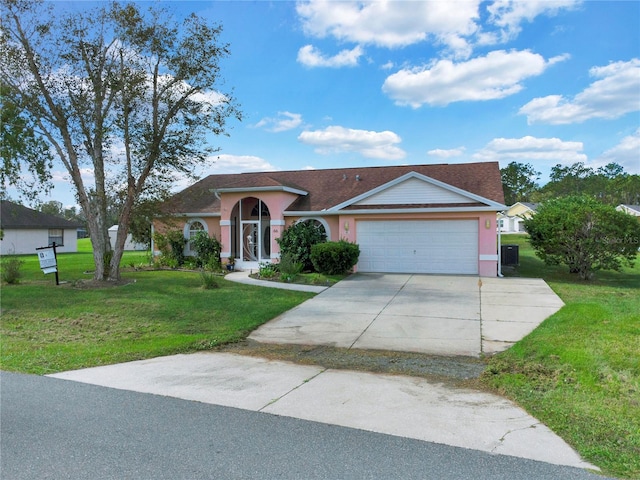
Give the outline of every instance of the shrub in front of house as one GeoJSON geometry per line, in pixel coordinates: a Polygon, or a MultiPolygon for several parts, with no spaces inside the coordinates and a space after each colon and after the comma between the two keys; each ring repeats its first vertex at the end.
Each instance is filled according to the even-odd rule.
{"type": "Polygon", "coordinates": [[[192,249],[195,250],[196,254],[195,260],[197,267],[206,268],[213,270],[220,269],[221,265],[220,256],[222,245],[215,237],[210,237],[206,231],[199,231],[191,240],[192,249]]]}
{"type": "Polygon", "coordinates": [[[0,265],[2,282],[3,281],[9,284],[18,284],[22,275],[21,268],[24,262],[16,256],[12,255],[8,255],[1,259],[0,265]]]}
{"type": "Polygon", "coordinates": [[[153,237],[156,246],[161,253],[160,263],[171,268],[177,268],[182,266],[185,260],[184,249],[186,245],[187,241],[182,232],[178,230],[169,231],[166,235],[155,232],[153,237]]]}
{"type": "Polygon", "coordinates": [[[303,221],[290,226],[283,231],[281,237],[276,240],[280,247],[281,256],[286,255],[291,255],[293,262],[303,263],[303,270],[311,270],[313,267],[310,257],[311,249],[313,245],[326,241],[326,234],[323,227],[315,222],[311,221],[303,221]]]}
{"type": "Polygon", "coordinates": [[[311,260],[316,271],[326,275],[333,275],[345,273],[352,269],[358,260],[360,252],[358,245],[344,240],[334,242],[326,242],[313,245],[311,249],[311,260]]]}
{"type": "Polygon", "coordinates": [[[293,282],[296,276],[302,272],[304,267],[302,262],[295,261],[292,255],[288,253],[281,255],[280,261],[278,265],[278,270],[280,271],[281,279],[286,282],[293,282]]]}

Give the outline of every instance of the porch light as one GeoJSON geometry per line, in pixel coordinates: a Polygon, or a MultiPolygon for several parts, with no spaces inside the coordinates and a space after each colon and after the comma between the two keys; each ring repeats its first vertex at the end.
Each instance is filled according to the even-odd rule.
{"type": "Polygon", "coordinates": [[[485,222],[485,227],[486,229],[490,229],[491,227],[491,220],[487,219],[485,222]]]}

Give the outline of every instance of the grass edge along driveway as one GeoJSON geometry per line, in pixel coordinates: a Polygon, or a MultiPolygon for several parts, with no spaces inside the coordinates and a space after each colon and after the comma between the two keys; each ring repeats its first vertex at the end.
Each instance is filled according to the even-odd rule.
{"type": "Polygon", "coordinates": [[[520,249],[520,265],[506,275],[544,278],[567,305],[546,320],[533,332],[510,349],[491,358],[482,379],[484,385],[516,402],[571,444],[586,460],[600,467],[604,474],[627,478],[640,478],[640,260],[634,268],[627,268],[620,272],[597,272],[594,281],[584,282],[566,272],[566,267],[546,267],[535,255],[526,242],[526,236],[503,236],[504,243],[518,244],[520,249]]]}

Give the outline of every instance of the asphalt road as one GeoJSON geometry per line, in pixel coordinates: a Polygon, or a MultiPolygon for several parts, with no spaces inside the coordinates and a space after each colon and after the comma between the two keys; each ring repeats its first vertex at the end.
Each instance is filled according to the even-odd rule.
{"type": "Polygon", "coordinates": [[[152,479],[413,479],[574,479],[595,480],[604,478],[582,470],[512,457],[498,455],[324,424],[147,394],[112,389],[52,378],[0,372],[0,477],[4,480],[35,479],[133,479],[137,480],[152,479]]]}

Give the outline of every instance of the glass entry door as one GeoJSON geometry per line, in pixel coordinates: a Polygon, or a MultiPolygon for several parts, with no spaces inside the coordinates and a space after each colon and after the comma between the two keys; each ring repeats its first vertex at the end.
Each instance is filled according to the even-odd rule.
{"type": "Polygon", "coordinates": [[[259,221],[242,221],[242,244],[243,244],[241,261],[259,261],[260,244],[259,225],[259,221]]]}

